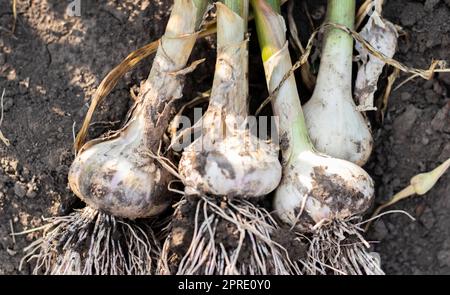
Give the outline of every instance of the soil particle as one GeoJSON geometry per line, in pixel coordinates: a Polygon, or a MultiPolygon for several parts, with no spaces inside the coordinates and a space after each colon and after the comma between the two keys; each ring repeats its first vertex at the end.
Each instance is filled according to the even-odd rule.
{"type": "Polygon", "coordinates": [[[4,104],[4,112],[7,112],[12,108],[14,104],[14,100],[10,97],[8,97],[5,91],[4,104]]]}
{"type": "Polygon", "coordinates": [[[404,112],[404,113],[397,117],[393,123],[394,137],[397,140],[402,140],[402,137],[407,135],[411,129],[414,123],[420,114],[420,110],[412,105],[409,105],[404,112]]]}
{"type": "Polygon", "coordinates": [[[402,101],[408,102],[407,101],[412,97],[411,93],[407,92],[402,92],[400,96],[402,101]]]}
{"type": "Polygon", "coordinates": [[[357,207],[358,201],[362,200],[364,196],[361,192],[350,185],[340,175],[327,173],[326,168],[321,166],[319,167],[314,167],[314,170],[311,176],[313,180],[312,189],[309,196],[330,207],[331,211],[336,214],[343,213],[348,210],[351,215],[360,213],[368,207],[367,203],[357,207]]]}
{"type": "Polygon", "coordinates": [[[32,188],[28,188],[28,189],[26,193],[26,197],[31,198],[35,198],[37,196],[37,192],[32,188]]]}
{"type": "Polygon", "coordinates": [[[377,220],[379,221],[374,222],[373,227],[372,237],[374,240],[381,241],[386,237],[389,233],[388,229],[385,224],[386,223],[381,220],[377,220]]]}
{"type": "Polygon", "coordinates": [[[435,104],[439,102],[440,95],[436,93],[433,89],[429,89],[425,90],[425,97],[426,101],[430,103],[435,104]]]}
{"type": "Polygon", "coordinates": [[[429,230],[434,226],[435,220],[434,214],[431,208],[427,207],[426,207],[423,213],[420,217],[420,221],[425,227],[425,228],[429,230]]]}
{"type": "Polygon", "coordinates": [[[25,196],[27,192],[26,186],[22,183],[18,182],[16,182],[14,186],[14,192],[16,196],[21,197],[21,198],[25,196]]]}
{"type": "Polygon", "coordinates": [[[424,5],[425,11],[430,12],[431,12],[440,1],[441,0],[426,0],[424,5]]]}
{"type": "Polygon", "coordinates": [[[273,233],[273,241],[277,242],[287,250],[291,260],[295,261],[303,259],[306,257],[307,245],[304,244],[289,227],[281,227],[273,233]]]}
{"type": "Polygon", "coordinates": [[[442,151],[438,158],[438,161],[441,162],[445,161],[446,159],[450,158],[450,142],[447,142],[442,149],[442,151]]]}
{"type": "Polygon", "coordinates": [[[415,2],[408,2],[404,8],[403,8],[401,13],[400,16],[400,21],[403,26],[411,26],[415,24],[421,17],[424,14],[422,13],[424,9],[423,4],[415,2]]]}
{"type": "Polygon", "coordinates": [[[436,114],[432,120],[431,122],[431,126],[434,130],[439,131],[444,131],[444,127],[449,128],[450,122],[450,101],[443,106],[436,114]]]}
{"type": "Polygon", "coordinates": [[[446,84],[448,86],[450,86],[450,73],[440,73],[438,76],[439,80],[440,80],[446,84]]]}
{"type": "Polygon", "coordinates": [[[439,262],[439,265],[442,267],[446,266],[450,266],[450,251],[449,249],[445,249],[447,250],[439,251],[437,254],[437,258],[439,262]]]}
{"type": "Polygon", "coordinates": [[[229,179],[235,179],[236,175],[235,171],[232,164],[230,162],[226,156],[221,153],[217,151],[212,151],[208,154],[212,156],[214,160],[214,161],[222,171],[227,177],[229,179]]]}
{"type": "Polygon", "coordinates": [[[450,267],[450,238],[447,238],[442,244],[442,246],[438,252],[437,254],[437,258],[441,267],[450,267]]]}

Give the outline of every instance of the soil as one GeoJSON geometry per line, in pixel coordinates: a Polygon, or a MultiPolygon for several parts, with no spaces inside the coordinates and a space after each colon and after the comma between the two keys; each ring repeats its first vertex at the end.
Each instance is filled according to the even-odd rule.
{"type": "MultiPolygon", "coordinates": [[[[102,78],[133,50],[161,36],[168,18],[172,1],[126,0],[91,1],[80,0],[81,16],[70,16],[65,12],[70,1],[43,0],[39,1],[17,0],[18,15],[15,32],[11,34],[13,19],[11,0],[0,0],[0,93],[5,89],[3,104],[4,114],[0,129],[11,145],[0,144],[0,274],[26,274],[30,272],[29,265],[18,271],[23,248],[39,236],[38,232],[14,236],[9,235],[43,225],[43,218],[66,213],[83,206],[67,188],[67,173],[73,158],[73,132],[78,130],[86,113],[89,101],[102,78]]],[[[429,82],[416,78],[392,93],[389,99],[388,110],[382,123],[373,116],[375,147],[370,161],[365,167],[375,180],[377,192],[376,204],[381,203],[408,184],[410,178],[418,173],[430,170],[450,156],[450,74],[438,74],[429,82]]],[[[402,201],[391,208],[405,210],[417,219],[413,222],[403,214],[386,215],[374,223],[368,234],[369,239],[381,241],[374,246],[381,256],[383,269],[390,274],[450,274],[450,173],[446,173],[429,193],[402,201]]],[[[403,27],[405,35],[401,36],[396,59],[411,66],[427,68],[432,59],[442,59],[450,63],[450,1],[436,0],[416,1],[408,0],[385,1],[384,17],[403,27]]],[[[131,104],[129,89],[147,77],[151,61],[151,57],[125,76],[96,113],[90,136],[94,138],[109,130],[119,128],[131,104]]],[[[194,98],[196,93],[210,88],[215,58],[213,38],[208,38],[197,43],[192,61],[206,56],[207,60],[188,76],[184,92],[186,99],[194,98]]],[[[266,97],[265,82],[255,40],[252,41],[251,74],[252,111],[266,97]]],[[[304,43],[312,29],[304,14],[302,1],[295,7],[301,38],[304,43]]],[[[325,13],[324,1],[306,1],[314,25],[319,24],[325,13]]],[[[408,77],[402,74],[399,81],[408,77]]]]}

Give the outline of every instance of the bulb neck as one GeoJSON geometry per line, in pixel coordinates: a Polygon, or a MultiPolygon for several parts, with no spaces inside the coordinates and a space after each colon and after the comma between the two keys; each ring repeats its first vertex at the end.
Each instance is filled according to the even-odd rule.
{"type": "MultiPolygon", "coordinates": [[[[313,98],[322,97],[338,98],[340,95],[335,92],[339,91],[342,92],[342,96],[348,99],[352,99],[351,85],[352,81],[353,45],[353,37],[349,34],[337,28],[330,28],[325,33],[322,53],[319,71],[314,91],[313,98]]],[[[352,29],[354,28],[355,14],[355,0],[328,0],[328,7],[326,19],[327,22],[340,24],[352,29]]]]}
{"type": "Polygon", "coordinates": [[[175,2],[164,34],[161,39],[159,46],[154,59],[153,64],[146,82],[142,84],[138,100],[133,111],[136,116],[144,116],[144,129],[153,134],[148,137],[151,145],[158,144],[163,135],[172,116],[174,109],[173,101],[182,97],[182,93],[184,81],[183,74],[177,75],[176,73],[185,68],[196,41],[200,25],[207,8],[208,0],[175,0],[175,2]]]}
{"type": "MultiPolygon", "coordinates": [[[[283,153],[284,160],[288,161],[300,153],[306,151],[315,151],[310,140],[296,84],[295,78],[292,74],[284,83],[278,92],[272,103],[273,110],[278,120],[278,130],[280,146],[283,153]]],[[[268,60],[264,63],[265,67],[269,91],[273,92],[283,79],[283,77],[291,70],[292,63],[287,44],[284,47],[268,60]]]]}
{"type": "MultiPolygon", "coordinates": [[[[219,109],[227,116],[235,116],[244,118],[248,117],[248,58],[247,41],[245,40],[247,20],[243,18],[237,13],[224,4],[217,3],[217,58],[213,84],[210,100],[210,110],[215,110],[219,109]]],[[[241,11],[241,14],[246,15],[248,14],[241,11]]],[[[246,1],[235,1],[238,2],[248,2],[246,1]]]]}

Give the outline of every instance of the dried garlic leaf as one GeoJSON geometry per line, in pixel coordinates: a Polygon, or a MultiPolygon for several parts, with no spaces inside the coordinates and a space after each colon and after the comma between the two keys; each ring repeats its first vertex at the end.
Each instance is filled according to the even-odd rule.
{"type": "MultiPolygon", "coordinates": [[[[355,88],[355,99],[359,102],[358,111],[377,110],[374,106],[374,94],[377,89],[377,85],[379,77],[382,72],[385,62],[372,55],[358,42],[356,42],[355,48],[359,53],[361,63],[358,70],[355,88]]],[[[374,9],[367,23],[360,32],[360,35],[376,49],[387,57],[392,58],[396,51],[398,34],[395,25],[381,17],[381,5],[375,0],[373,5],[374,9]]]]}

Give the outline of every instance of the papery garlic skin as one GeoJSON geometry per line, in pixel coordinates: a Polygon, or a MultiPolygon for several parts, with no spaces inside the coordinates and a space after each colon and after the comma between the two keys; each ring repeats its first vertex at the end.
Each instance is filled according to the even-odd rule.
{"type": "Polygon", "coordinates": [[[176,0],[164,35],[161,39],[148,79],[142,84],[138,98],[130,113],[128,121],[124,127],[112,135],[87,142],[79,151],[69,171],[69,184],[74,193],[91,207],[103,211],[114,216],[132,219],[149,217],[157,215],[169,206],[172,200],[171,195],[168,190],[168,184],[174,177],[159,164],[155,157],[160,146],[163,135],[171,118],[175,114],[173,102],[182,97],[182,92],[184,80],[183,74],[177,74],[180,70],[184,69],[197,38],[197,27],[202,19],[205,7],[197,8],[195,0],[176,0]]]}
{"type": "Polygon", "coordinates": [[[283,179],[276,191],[274,201],[274,208],[280,218],[286,223],[298,226],[303,231],[311,231],[314,225],[322,221],[342,220],[348,217],[364,213],[370,206],[373,200],[374,186],[372,179],[362,168],[348,161],[333,158],[310,151],[304,151],[290,161],[284,170],[283,179]]]}
{"type": "Polygon", "coordinates": [[[266,195],[275,189],[281,178],[281,166],[278,159],[278,150],[274,144],[261,140],[250,133],[248,129],[241,127],[248,114],[247,90],[247,62],[248,56],[247,45],[244,39],[244,20],[238,15],[222,4],[217,3],[217,10],[218,26],[223,26],[218,35],[218,50],[215,75],[209,107],[204,116],[203,121],[202,136],[184,150],[179,165],[179,171],[188,194],[204,194],[221,195],[231,197],[237,196],[250,198],[266,195]]]}

